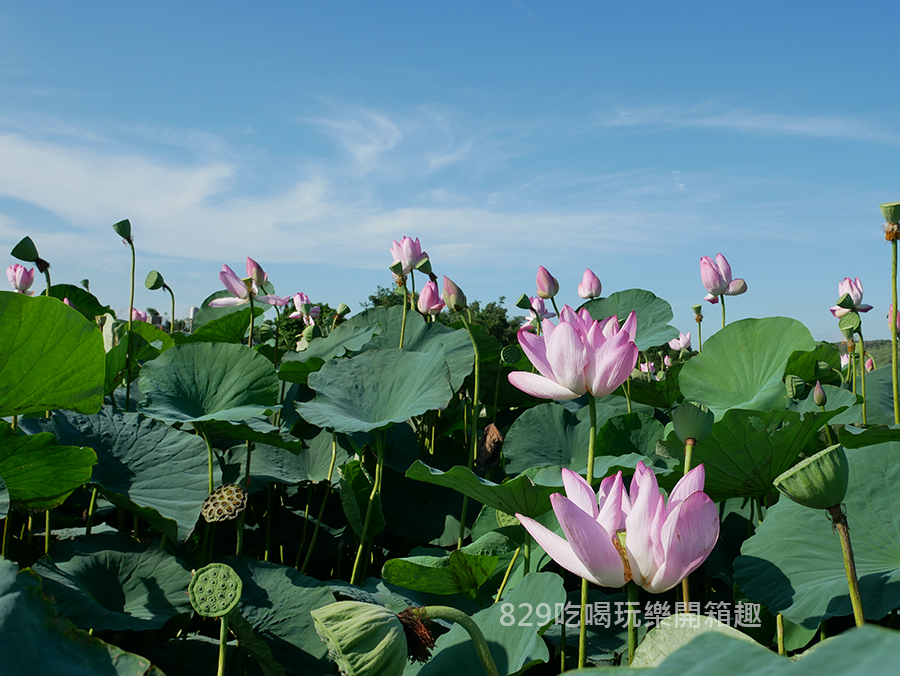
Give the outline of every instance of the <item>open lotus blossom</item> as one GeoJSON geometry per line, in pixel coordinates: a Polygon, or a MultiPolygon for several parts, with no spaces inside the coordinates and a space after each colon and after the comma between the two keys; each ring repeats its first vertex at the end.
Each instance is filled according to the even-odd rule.
{"type": "Polygon", "coordinates": [[[590,299],[599,297],[601,295],[602,287],[600,280],[590,269],[586,269],[582,281],[578,286],[578,295],[584,299],[590,299]]]}
{"type": "Polygon", "coordinates": [[[719,534],[719,516],[717,507],[704,492],[705,470],[701,463],[681,478],[667,499],[660,492],[654,472],[639,461],[630,485],[630,492],[626,492],[621,471],[603,480],[596,495],[586,480],[568,469],[561,470],[566,495],[551,494],[551,502],[565,539],[533,519],[520,514],[515,514],[532,537],[559,565],[578,576],[605,587],[619,587],[631,580],[650,593],[662,593],[672,588],[698,567],[712,551],[719,534]]]}
{"type": "Polygon", "coordinates": [[[10,283],[17,293],[21,293],[25,295],[33,295],[29,290],[32,285],[34,280],[34,268],[28,269],[19,264],[13,264],[6,269],[7,276],[10,283]]]}
{"type": "Polygon", "coordinates": [[[147,322],[148,320],[148,314],[137,309],[132,307],[131,313],[131,317],[132,321],[136,321],[147,322]]]}
{"type": "Polygon", "coordinates": [[[655,374],[657,370],[655,363],[651,362],[640,363],[639,367],[640,371],[644,373],[655,374]]]}
{"type": "Polygon", "coordinates": [[[543,266],[539,266],[536,278],[537,292],[537,296],[543,299],[553,298],[559,292],[559,283],[543,266]]]}
{"type": "Polygon", "coordinates": [[[533,327],[544,320],[556,317],[556,314],[547,310],[544,299],[536,296],[529,298],[531,306],[530,314],[526,323],[533,327]]]}
{"type": "Polygon", "coordinates": [[[634,369],[638,355],[638,349],[634,342],[636,331],[636,317],[633,310],[620,329],[617,317],[613,316],[600,322],[593,319],[585,308],[576,313],[568,304],[561,311],[558,326],[546,318],[542,324],[543,335],[537,335],[523,328],[518,333],[519,344],[540,374],[518,371],[509,374],[508,379],[512,385],[536,397],[560,400],[574,399],[588,392],[597,397],[607,396],[625,382],[634,369]]]}
{"type": "Polygon", "coordinates": [[[219,277],[225,289],[231,293],[232,297],[219,298],[209,302],[209,307],[223,307],[240,305],[249,303],[252,298],[255,302],[273,305],[283,305],[283,299],[277,296],[259,295],[259,289],[267,280],[267,276],[257,262],[248,257],[246,265],[247,273],[247,278],[241,279],[228,265],[224,265],[219,277]]]}
{"type": "Polygon", "coordinates": [[[674,350],[690,349],[691,343],[691,334],[689,331],[687,334],[679,333],[678,338],[670,340],[668,344],[671,349],[674,350]]]}
{"type": "Polygon", "coordinates": [[[707,256],[701,257],[700,262],[702,283],[709,293],[703,299],[714,304],[718,303],[718,297],[722,295],[740,295],[747,291],[746,282],[742,279],[732,279],[732,273],[729,263],[722,254],[717,254],[715,260],[707,256]]]}
{"type": "Polygon", "coordinates": [[[439,314],[445,306],[444,302],[441,298],[440,292],[435,281],[428,281],[425,285],[420,293],[417,304],[418,309],[422,314],[433,316],[439,314]]]}
{"type": "Polygon", "coordinates": [[[301,319],[305,325],[309,326],[313,325],[320,315],[321,311],[320,306],[313,306],[309,297],[304,293],[300,292],[293,296],[293,301],[296,311],[288,316],[293,319],[301,319]]]}
{"type": "Polygon", "coordinates": [[[862,303],[863,293],[863,286],[858,276],[854,281],[846,277],[839,285],[839,298],[843,297],[846,293],[849,295],[853,305],[852,309],[836,306],[829,308],[834,317],[839,318],[851,312],[869,312],[874,306],[862,303]]]}
{"type": "Polygon", "coordinates": [[[841,367],[842,369],[846,367],[850,364],[850,355],[845,353],[845,354],[840,355],[840,359],[841,367]]]}
{"type": "Polygon", "coordinates": [[[392,270],[400,262],[400,269],[394,272],[406,276],[422,262],[428,258],[428,254],[423,252],[418,237],[414,240],[405,235],[400,242],[394,240],[391,249],[391,253],[394,259],[390,267],[392,270]]]}

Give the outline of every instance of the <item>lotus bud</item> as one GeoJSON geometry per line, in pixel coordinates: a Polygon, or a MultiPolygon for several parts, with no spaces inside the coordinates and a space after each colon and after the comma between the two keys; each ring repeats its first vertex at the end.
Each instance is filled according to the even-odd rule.
{"type": "Polygon", "coordinates": [[[165,283],[163,277],[157,270],[151,270],[148,274],[145,280],[145,287],[150,290],[157,290],[164,287],[165,283]]]}
{"type": "Polygon", "coordinates": [[[776,478],[773,483],[779,491],[794,502],[813,509],[829,509],[838,505],[843,501],[849,482],[849,464],[843,447],[838,444],[827,448],[802,461],[776,478]]]}
{"type": "Polygon", "coordinates": [[[330,656],[337,664],[343,676],[400,676],[406,668],[408,645],[403,625],[397,615],[384,606],[354,601],[341,601],[310,611],[316,631],[327,647],[330,656]]]}
{"type": "Polygon", "coordinates": [[[672,421],[676,434],[684,444],[690,437],[697,444],[704,439],[711,433],[714,421],[714,414],[704,405],[692,402],[686,401],[673,410],[672,421]]]}
{"type": "Polygon", "coordinates": [[[196,571],[191,580],[188,591],[191,604],[199,615],[206,617],[223,617],[234,611],[239,602],[242,590],[242,580],[231,567],[221,563],[212,563],[196,571]]]}
{"type": "Polygon", "coordinates": [[[467,307],[467,300],[465,295],[461,289],[451,280],[444,275],[443,282],[443,292],[442,297],[447,308],[451,311],[461,311],[467,307]]]}
{"type": "Polygon", "coordinates": [[[132,237],[132,229],[130,220],[126,219],[115,223],[112,227],[114,230],[123,240],[130,241],[132,237]]]}
{"type": "Polygon", "coordinates": [[[814,401],[817,406],[824,407],[827,402],[827,396],[820,382],[821,381],[817,381],[814,390],[813,395],[814,401]]]}
{"type": "Polygon", "coordinates": [[[582,281],[578,286],[578,294],[581,298],[588,299],[599,297],[602,291],[602,286],[599,279],[590,269],[586,269],[582,281]]]}
{"type": "Polygon", "coordinates": [[[547,299],[555,297],[559,290],[559,283],[543,266],[539,266],[536,279],[537,289],[537,296],[543,299],[547,299]]]}
{"type": "Polygon", "coordinates": [[[63,303],[68,306],[74,309],[75,307],[68,297],[63,298],[63,303]]]}

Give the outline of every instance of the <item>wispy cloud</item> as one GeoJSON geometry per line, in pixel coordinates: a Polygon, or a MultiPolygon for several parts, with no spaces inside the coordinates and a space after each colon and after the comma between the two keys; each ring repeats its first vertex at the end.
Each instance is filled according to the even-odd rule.
{"type": "Polygon", "coordinates": [[[614,112],[600,114],[597,121],[601,127],[646,127],[657,130],[684,128],[699,128],[729,130],[770,134],[786,134],[812,137],[900,143],[900,134],[880,128],[874,121],[861,118],[821,115],[792,115],[758,112],[746,109],[727,109],[720,104],[708,103],[691,107],[619,107],[614,112]]]}
{"type": "Polygon", "coordinates": [[[310,120],[332,135],[343,148],[350,153],[358,169],[365,173],[373,170],[379,166],[381,156],[399,144],[403,137],[399,127],[386,116],[380,113],[365,109],[360,109],[355,118],[331,119],[319,118],[310,120]]]}
{"type": "Polygon", "coordinates": [[[473,144],[472,140],[469,140],[461,147],[451,152],[439,154],[432,154],[427,158],[429,171],[435,171],[451,164],[456,163],[469,157],[473,144]]]}

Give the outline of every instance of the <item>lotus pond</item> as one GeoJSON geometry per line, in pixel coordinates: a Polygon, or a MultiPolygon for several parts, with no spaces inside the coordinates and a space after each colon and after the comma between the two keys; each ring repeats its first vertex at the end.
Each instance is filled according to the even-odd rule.
{"type": "MultiPolygon", "coordinates": [[[[480,320],[460,285],[434,274],[441,262],[407,236],[390,246],[391,302],[357,312],[316,305],[302,292],[282,297],[259,263],[247,258],[245,278],[226,265],[190,326],[159,328],[132,306],[137,256],[128,220],[112,226],[132,255],[131,315],[122,319],[84,287],[51,281],[50,268],[27,237],[14,248],[7,274],[13,291],[0,291],[0,675],[158,674],[541,675],[622,670],[660,674],[896,674],[900,658],[900,392],[890,363],[869,371],[862,326],[868,311],[860,279],[840,281],[832,315],[848,341],[842,346],[816,341],[804,325],[786,316],[726,322],[725,304],[749,290],[722,255],[701,258],[700,279],[709,301],[675,323],[671,304],[648,289],[605,290],[589,269],[577,289],[562,289],[547,269],[538,269],[535,295],[523,294],[516,305],[527,315],[515,339],[480,320]]],[[[882,205],[896,282],[899,206],[882,205]]],[[[176,298],[159,271],[150,271],[145,285],[166,291],[176,298]]],[[[893,363],[898,363],[893,288],[893,363]]]]}

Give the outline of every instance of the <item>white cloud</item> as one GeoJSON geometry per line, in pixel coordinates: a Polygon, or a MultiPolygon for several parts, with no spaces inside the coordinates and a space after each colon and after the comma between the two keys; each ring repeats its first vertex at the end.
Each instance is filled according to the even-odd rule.
{"type": "Polygon", "coordinates": [[[451,152],[442,154],[431,154],[427,159],[429,173],[446,166],[463,160],[469,157],[473,144],[471,139],[461,147],[451,152]]]}
{"type": "Polygon", "coordinates": [[[333,136],[352,156],[359,170],[365,173],[373,170],[379,166],[382,155],[394,148],[402,140],[403,135],[397,125],[384,115],[370,110],[360,109],[355,118],[331,119],[318,118],[310,121],[317,124],[333,136]]]}

